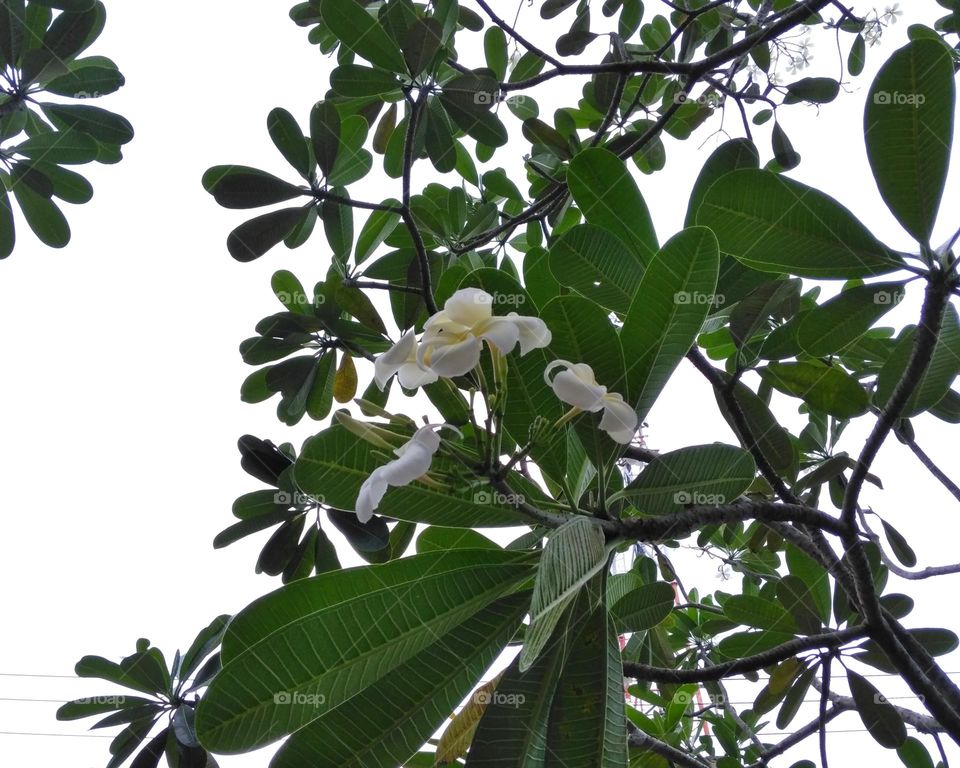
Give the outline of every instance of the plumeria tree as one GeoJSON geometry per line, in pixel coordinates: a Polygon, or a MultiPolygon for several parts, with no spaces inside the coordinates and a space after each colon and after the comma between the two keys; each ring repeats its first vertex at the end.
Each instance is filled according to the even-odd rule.
{"type": "Polygon", "coordinates": [[[235,754],[281,742],[272,768],[427,765],[740,768],[790,763],[793,748],[813,736],[827,768],[829,723],[846,711],[857,711],[866,733],[910,768],[947,764],[946,745],[960,741],[960,691],[935,659],[958,646],[952,629],[913,625],[911,596],[887,588],[891,575],[914,581],[959,572],[960,565],[924,567],[885,509],[860,502],[878,450],[899,439],[960,502],[960,489],[919,447],[912,420],[922,414],[960,424],[957,235],[939,247],[931,242],[946,179],[953,132],[960,6],[948,0],[935,27],[912,25],[906,46],[890,50],[868,93],[863,125],[843,140],[865,144],[876,188],[918,250],[908,254],[887,246],[835,198],[788,175],[800,160],[785,131],[793,105],[829,103],[856,77],[899,8],[865,14],[830,0],[538,1],[531,10],[474,0],[313,0],[295,5],[290,16],[332,61],[329,87],[304,126],[282,107],[269,113],[268,136],[292,168],[290,181],[242,164],[210,168],[202,183],[220,205],[239,210],[276,205],[230,232],[226,249],[239,262],[310,243],[327,273],[311,290],[287,269],[272,276],[281,311],[261,320],[239,351],[255,369],[240,392],[252,404],[279,395],[278,420],[290,426],[312,418],[318,429],[300,448],[247,435],[239,439],[242,467],[264,486],[237,499],[217,547],[272,529],[255,566],[284,584],[232,617],[219,617],[170,663],[145,639],[120,664],[85,656],[76,670],[148,695],[71,701],[59,713],[65,719],[107,714],[99,725],[123,725],[108,765],[216,766],[215,754],[235,754]],[[728,439],[661,452],[645,443],[640,429],[683,360],[704,376],[730,429],[728,439]],[[656,174],[666,163],[664,135],[681,140],[702,135],[724,119],[740,134],[716,145],[689,194],[683,228],[661,242],[634,174],[656,174]],[[812,34],[828,38],[840,53],[841,78],[806,76],[812,34]],[[923,704],[916,711],[892,705],[871,680],[872,669],[901,678],[923,704]],[[732,570],[721,590],[692,570],[690,550],[718,558],[732,570]],[[920,316],[900,329],[880,322],[909,293],[922,295],[920,316]],[[540,114],[538,97],[580,87],[550,118],[540,114]],[[342,568],[332,531],[369,565],[342,568]],[[869,426],[862,445],[846,438],[854,420],[869,426]],[[727,694],[733,678],[751,703],[740,705],[727,694]]]}

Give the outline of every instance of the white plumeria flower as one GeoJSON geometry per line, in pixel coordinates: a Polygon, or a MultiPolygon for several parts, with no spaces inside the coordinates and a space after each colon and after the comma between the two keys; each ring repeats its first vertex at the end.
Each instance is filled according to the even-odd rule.
{"type": "Polygon", "coordinates": [[[428,425],[418,429],[409,441],[402,446],[394,450],[397,458],[375,469],[363,483],[360,489],[355,506],[355,511],[360,524],[369,522],[389,487],[398,487],[408,485],[428,472],[434,455],[439,448],[441,440],[435,429],[438,425],[428,425]]]}
{"type": "Polygon", "coordinates": [[[439,378],[437,374],[418,365],[417,360],[417,344],[414,331],[411,329],[404,334],[397,343],[375,360],[375,380],[379,388],[383,391],[387,382],[394,374],[398,374],[398,378],[401,386],[407,389],[415,389],[434,382],[439,378]]]}
{"type": "Polygon", "coordinates": [[[547,346],[551,340],[551,333],[543,321],[535,317],[521,316],[514,312],[504,316],[493,316],[493,295],[476,288],[465,288],[456,292],[445,302],[443,310],[430,317],[424,326],[424,332],[417,355],[417,361],[421,366],[445,378],[463,375],[473,369],[479,362],[483,341],[505,354],[510,352],[519,342],[521,354],[547,346]]]}
{"type": "Polygon", "coordinates": [[[544,378],[561,401],[587,412],[596,412],[603,411],[600,428],[608,433],[612,439],[621,444],[629,444],[636,432],[638,421],[636,412],[623,398],[619,393],[608,392],[606,387],[597,383],[594,372],[589,365],[582,363],[574,364],[564,360],[556,360],[547,366],[544,372],[544,378]],[[550,372],[561,367],[565,369],[556,374],[551,381],[550,372]]]}

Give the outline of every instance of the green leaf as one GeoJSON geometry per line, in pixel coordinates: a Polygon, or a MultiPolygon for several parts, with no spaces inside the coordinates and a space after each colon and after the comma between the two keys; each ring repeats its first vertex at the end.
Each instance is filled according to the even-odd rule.
{"type": "Polygon", "coordinates": [[[418,554],[429,552],[459,549],[501,549],[497,544],[479,532],[467,529],[455,529],[436,526],[427,527],[416,539],[416,549],[418,554]]]}
{"type": "Polygon", "coordinates": [[[460,74],[444,84],[439,99],[446,112],[455,124],[473,139],[489,147],[498,147],[504,145],[507,140],[506,128],[490,109],[499,94],[499,84],[497,80],[481,71],[460,74]]]}
{"type": "Polygon", "coordinates": [[[812,357],[824,357],[843,351],[870,329],[877,320],[898,304],[904,294],[903,283],[888,282],[857,286],[844,291],[836,297],[806,313],[797,330],[797,341],[803,350],[812,357]]]}
{"type": "Polygon", "coordinates": [[[13,251],[15,244],[15,227],[11,203],[9,197],[5,184],[0,179],[0,259],[7,258],[13,251]]]}
{"type": "Polygon", "coordinates": [[[60,128],[70,128],[87,134],[98,140],[107,144],[123,145],[131,141],[135,135],[132,125],[123,117],[107,110],[97,107],[85,105],[42,104],[43,110],[55,125],[60,128]]]}
{"type": "Polygon", "coordinates": [[[83,164],[97,160],[98,144],[90,135],[76,131],[70,131],[42,133],[31,137],[15,147],[11,148],[12,151],[34,160],[57,164],[83,164]]]}
{"type": "MultiPolygon", "coordinates": [[[[307,441],[295,469],[296,482],[304,492],[323,495],[327,504],[336,508],[353,510],[361,484],[383,460],[375,455],[372,445],[357,439],[342,427],[336,426],[325,430],[307,441]]],[[[469,489],[438,488],[415,482],[407,486],[389,489],[379,507],[379,513],[392,518],[452,527],[494,527],[519,524],[523,519],[518,512],[501,503],[490,504],[474,500],[474,492],[469,489]]],[[[433,464],[434,469],[447,468],[452,471],[454,465],[441,457],[436,457],[433,464]]]]}
{"type": "Polygon", "coordinates": [[[3,61],[15,69],[22,49],[24,33],[25,4],[24,0],[9,0],[0,5],[0,56],[3,61]]]}
{"type": "MultiPolygon", "coordinates": [[[[224,645],[225,666],[213,681],[197,710],[197,733],[203,745],[216,751],[233,752],[255,748],[317,722],[349,705],[367,689],[397,684],[392,674],[414,659],[421,671],[427,665],[426,650],[447,636],[472,638],[467,647],[483,645],[476,629],[468,633],[458,628],[479,613],[483,626],[493,623],[487,609],[531,575],[531,565],[523,561],[528,555],[483,550],[483,565],[442,572],[423,570],[423,555],[393,562],[419,561],[420,577],[412,582],[391,583],[387,570],[393,563],[371,567],[366,589],[349,594],[321,593],[311,585],[330,579],[349,583],[343,571],[297,581],[257,601],[240,614],[244,623],[260,628],[259,638],[230,657],[224,645]],[[298,664],[289,664],[292,655],[298,664]]],[[[523,612],[519,594],[499,605],[515,622],[523,612]]],[[[365,722],[354,714],[354,728],[365,722]]],[[[501,649],[489,647],[490,659],[501,649]]],[[[420,743],[407,745],[411,755],[420,743]]]]}
{"type": "Polygon", "coordinates": [[[14,195],[29,226],[34,233],[44,244],[54,248],[61,248],[66,246],[70,239],[70,228],[63,214],[57,205],[48,197],[35,192],[27,183],[17,183],[13,188],[14,195]]]}
{"type": "Polygon", "coordinates": [[[494,74],[498,81],[505,80],[508,63],[508,55],[506,33],[499,27],[493,24],[485,32],[483,41],[486,65],[494,74]]]}
{"type": "Polygon", "coordinates": [[[310,133],[316,159],[323,176],[329,176],[335,164],[341,144],[341,121],[339,113],[333,102],[329,101],[320,101],[313,107],[310,117],[310,133]]]}
{"type": "Polygon", "coordinates": [[[857,76],[861,74],[865,65],[866,53],[866,47],[865,40],[861,34],[857,34],[852,45],[847,58],[847,65],[849,73],[853,76],[857,76]]]}
{"type": "Polygon", "coordinates": [[[673,372],[693,345],[710,308],[717,281],[719,254],[716,238],[705,227],[690,227],[671,238],[650,262],[628,312],[620,335],[625,360],[629,362],[627,376],[630,401],[636,404],[641,423],[666,385],[673,372]]]}
{"type": "Polygon", "coordinates": [[[606,768],[626,768],[628,763],[622,663],[618,636],[602,607],[592,605],[588,599],[581,599],[566,635],[568,656],[560,675],[550,712],[547,738],[548,748],[545,766],[552,768],[592,768],[597,765],[606,768]]]}
{"type": "Polygon", "coordinates": [[[606,230],[591,224],[580,224],[564,232],[551,247],[549,259],[550,268],[555,278],[562,284],[572,288],[587,298],[608,309],[624,315],[629,308],[644,273],[644,264],[614,235],[606,230]]]}
{"type": "Polygon", "coordinates": [[[855,672],[847,669],[847,677],[858,714],[869,732],[876,742],[887,749],[895,749],[902,745],[908,736],[902,719],[894,708],[867,679],[855,672]]]}
{"type": "Polygon", "coordinates": [[[70,721],[120,710],[143,707],[157,703],[152,699],[120,695],[105,695],[101,696],[81,698],[67,702],[57,709],[56,719],[60,721],[70,721]]]}
{"type": "Polygon", "coordinates": [[[915,567],[918,561],[915,553],[901,533],[891,525],[885,521],[881,521],[887,539],[894,554],[901,563],[908,567],[915,567]]]}
{"type": "Polygon", "coordinates": [[[828,103],[836,99],[839,93],[839,83],[834,79],[827,77],[807,77],[785,85],[788,95],[784,103],[794,103],[800,101],[805,101],[820,104],[828,103]]]}
{"type": "Polygon", "coordinates": [[[519,663],[521,673],[529,670],[543,650],[564,613],[587,583],[606,565],[607,555],[604,534],[600,527],[587,518],[578,516],[556,529],[549,538],[538,569],[530,610],[530,626],[526,633],[519,663]]]}
{"type": "MultiPolygon", "coordinates": [[[[357,240],[354,261],[359,264],[375,252],[378,247],[388,238],[400,222],[400,214],[396,212],[379,210],[372,212],[362,227],[357,240]]],[[[381,205],[399,207],[401,202],[388,197],[381,205]]]]}
{"type": "Polygon", "coordinates": [[[642,512],[659,515],[679,512],[691,505],[732,504],[751,484],[756,474],[756,465],[750,453],[733,446],[716,443],[689,447],[659,455],[644,468],[636,479],[613,497],[627,499],[642,512]]]}
{"type": "Polygon", "coordinates": [[[745,595],[733,595],[724,602],[723,609],[726,616],[735,622],[756,628],[786,634],[794,634],[797,630],[796,623],[791,615],[778,603],[755,596],[745,595]]]}
{"type": "Polygon", "coordinates": [[[270,205],[286,201],[304,194],[303,190],[271,174],[250,167],[233,165],[223,165],[210,168],[204,175],[202,181],[205,190],[213,195],[218,204],[226,208],[235,209],[247,209],[270,205]]]}
{"type": "Polygon", "coordinates": [[[637,632],[649,629],[659,624],[667,618],[673,609],[676,597],[673,586],[666,582],[656,582],[649,584],[644,584],[630,591],[610,606],[610,615],[618,633],[637,632]]]}
{"type": "Polygon", "coordinates": [[[187,680],[199,667],[203,660],[213,652],[220,644],[230,618],[228,615],[219,615],[209,625],[200,632],[182,658],[178,676],[182,680],[187,680]]]}
{"type": "Polygon", "coordinates": [[[903,764],[907,768],[935,768],[935,764],[924,745],[916,738],[911,736],[906,738],[902,744],[897,748],[897,754],[903,764]]]}
{"type": "Polygon", "coordinates": [[[301,221],[309,212],[309,208],[295,208],[282,209],[259,216],[244,223],[231,232],[227,240],[227,248],[233,258],[242,262],[248,262],[260,257],[282,241],[301,221]]]}
{"type": "Polygon", "coordinates": [[[719,239],[720,250],[733,256],[747,266],[765,272],[785,272],[802,277],[819,278],[850,278],[875,276],[895,270],[899,265],[896,255],[880,243],[849,211],[827,195],[801,183],[766,170],[740,169],[722,176],[710,187],[697,213],[697,223],[711,228],[719,239]]]}
{"type": "Polygon", "coordinates": [[[747,139],[733,139],[717,147],[704,164],[691,193],[684,224],[685,228],[696,224],[696,214],[710,186],[719,178],[729,172],[742,168],[759,169],[759,155],[753,143],[747,139]]]}
{"type": "Polygon", "coordinates": [[[852,418],[865,412],[869,405],[869,397],[866,391],[855,379],[838,367],[829,366],[820,362],[796,362],[792,363],[771,363],[759,372],[766,383],[782,392],[802,399],[813,409],[841,418],[852,418]]]}
{"type": "Polygon", "coordinates": [[[397,45],[375,18],[356,2],[343,2],[339,0],[321,0],[320,9],[323,20],[331,31],[341,42],[347,48],[376,66],[391,72],[399,73],[406,71],[403,55],[397,45]]]}
{"type": "Polygon", "coordinates": [[[579,153],[570,162],[567,176],[570,192],[588,222],[604,229],[620,238],[642,263],[648,264],[659,249],[655,230],[646,204],[634,180],[630,175],[624,162],[609,150],[598,148],[590,148],[579,153]]]}
{"type": "MultiPolygon", "coordinates": [[[[960,318],[953,304],[947,306],[940,331],[930,363],[920,380],[915,384],[913,392],[902,412],[903,417],[908,418],[928,410],[941,401],[947,394],[953,381],[960,371],[960,318]]],[[[912,353],[916,331],[911,325],[902,334],[889,358],[880,370],[873,402],[880,407],[885,407],[908,365],[912,353]]]]}
{"type": "Polygon", "coordinates": [[[55,78],[46,83],[44,88],[47,92],[74,98],[96,98],[113,93],[125,84],[125,79],[112,61],[104,57],[95,56],[71,62],[68,66],[68,73],[55,78]]]}
{"type": "Polygon", "coordinates": [[[344,64],[335,68],[330,75],[330,85],[333,91],[342,96],[356,98],[362,98],[380,96],[397,91],[400,87],[400,82],[393,73],[353,64],[344,64]]]}
{"type": "Polygon", "coordinates": [[[411,76],[416,77],[422,73],[431,65],[442,43],[443,30],[441,24],[433,18],[419,18],[406,32],[403,39],[402,49],[407,69],[411,76]]]}
{"type": "Polygon", "coordinates": [[[864,118],[864,131],[868,158],[880,193],[888,207],[903,227],[921,244],[928,245],[942,197],[950,157],[955,103],[954,68],[950,51],[941,41],[926,38],[914,40],[895,52],[882,67],[872,85],[866,103],[864,118]]]}
{"type": "MultiPolygon", "coordinates": [[[[761,451],[775,469],[784,470],[792,466],[794,457],[794,449],[788,433],[780,424],[765,402],[740,381],[736,381],[732,390],[733,397],[742,412],[752,440],[755,440],[761,451]]],[[[739,439],[743,448],[748,448],[748,441],[739,432],[736,421],[721,392],[714,391],[715,398],[722,415],[739,439]]]]}
{"type": "Polygon", "coordinates": [[[311,166],[309,150],[306,139],[298,123],[291,113],[281,108],[275,108],[269,113],[267,121],[268,131],[272,141],[278,150],[292,167],[304,178],[309,178],[311,166]]]}

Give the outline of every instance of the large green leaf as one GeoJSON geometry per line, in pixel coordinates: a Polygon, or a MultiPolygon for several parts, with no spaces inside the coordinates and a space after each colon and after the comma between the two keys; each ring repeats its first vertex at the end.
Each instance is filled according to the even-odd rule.
{"type": "Polygon", "coordinates": [[[716,237],[705,227],[692,227],[682,231],[669,240],[650,262],[625,319],[620,335],[627,372],[629,398],[636,406],[642,422],[675,369],[694,343],[710,308],[716,286],[719,266],[719,252],[716,237]]]}
{"type": "Polygon", "coordinates": [[[760,629],[789,634],[796,632],[796,623],[790,614],[779,604],[773,601],[750,595],[733,595],[727,599],[723,606],[724,613],[734,622],[760,629]]]}
{"type": "Polygon", "coordinates": [[[865,412],[869,404],[869,398],[865,389],[852,377],[840,368],[815,361],[788,363],[772,363],[759,371],[763,380],[773,387],[786,394],[801,398],[813,409],[841,418],[852,418],[865,412]]]}
{"type": "Polygon", "coordinates": [[[887,282],[864,285],[846,290],[836,297],[805,314],[797,330],[797,342],[806,353],[814,357],[823,357],[842,351],[869,330],[875,322],[898,303],[903,295],[903,284],[887,282]]]}
{"type": "Polygon", "coordinates": [[[11,203],[4,180],[0,178],[0,259],[7,258],[13,251],[15,244],[15,227],[11,203]]]}
{"type": "Polygon", "coordinates": [[[590,604],[589,600],[581,599],[571,631],[576,633],[568,643],[567,658],[558,683],[550,713],[547,740],[549,745],[544,768],[624,768],[628,765],[623,672],[618,636],[603,607],[590,604]]]}
{"type": "Polygon", "coordinates": [[[744,138],[738,138],[726,142],[715,149],[704,164],[691,192],[686,215],[684,226],[689,227],[696,224],[696,214],[708,190],[717,179],[730,172],[742,168],[759,169],[759,155],[752,141],[744,138]]]}
{"type": "MultiPolygon", "coordinates": [[[[383,463],[370,444],[357,438],[341,426],[333,426],[307,441],[295,467],[296,483],[305,492],[322,496],[327,504],[340,509],[353,510],[361,485],[375,468],[383,463]]],[[[518,512],[500,503],[499,497],[490,500],[471,489],[439,487],[416,482],[407,486],[389,489],[381,502],[378,513],[392,518],[436,525],[458,527],[490,527],[519,524],[525,520],[518,512]]],[[[436,456],[432,467],[453,472],[455,465],[436,456]]],[[[519,494],[526,487],[511,480],[519,494]]]]}
{"type": "Polygon", "coordinates": [[[500,599],[484,607],[461,624],[381,679],[293,735],[270,762],[271,768],[298,768],[307,765],[317,768],[393,768],[409,757],[434,734],[494,660],[517,630],[525,608],[527,593],[520,592],[500,599]],[[370,713],[376,713],[376,728],[370,728],[370,713]]]}
{"type": "Polygon", "coordinates": [[[530,626],[526,634],[519,661],[521,673],[527,671],[542,653],[562,616],[588,582],[605,567],[608,558],[603,530],[588,518],[577,516],[554,531],[548,540],[537,575],[530,611],[530,626]]]}
{"type": "Polygon", "coordinates": [[[895,52],[880,69],[867,97],[864,118],[864,130],[867,153],[876,183],[887,206],[904,228],[920,243],[928,245],[936,219],[948,170],[953,130],[955,100],[954,67],[950,51],[939,39],[923,38],[914,40],[895,52]]]}
{"type": "Polygon", "coordinates": [[[718,238],[721,251],[730,254],[749,267],[766,272],[785,272],[802,277],[817,278],[850,278],[880,275],[894,270],[900,265],[896,255],[879,242],[849,211],[827,195],[801,183],[766,170],[740,169],[724,175],[711,186],[697,212],[697,223],[711,228],[718,238]]]}
{"type": "Polygon", "coordinates": [[[610,614],[618,633],[636,632],[652,628],[664,620],[672,611],[675,601],[675,593],[672,585],[663,581],[646,584],[642,584],[628,592],[610,606],[610,614]]]}
{"type": "MultiPolygon", "coordinates": [[[[253,614],[246,622],[263,628],[256,640],[230,658],[213,681],[197,711],[197,732],[206,747],[228,753],[253,749],[313,723],[385,677],[529,578],[532,567],[521,554],[490,551],[482,565],[444,572],[421,571],[418,579],[393,583],[382,580],[339,600],[331,592],[304,591],[296,582],[254,603],[244,613],[253,614]]],[[[412,744],[410,754],[420,745],[412,744]]]]}
{"type": "Polygon", "coordinates": [[[312,205],[304,208],[297,207],[280,209],[251,219],[234,229],[227,238],[227,248],[233,258],[242,262],[248,262],[260,257],[284,240],[310,213],[312,205]]]}
{"type": "Polygon", "coordinates": [[[627,499],[641,511],[650,514],[668,514],[678,512],[691,505],[729,504],[736,500],[751,484],[756,474],[756,465],[751,455],[742,449],[718,443],[689,447],[659,455],[644,468],[636,479],[615,496],[627,499]]]}
{"type": "Polygon", "coordinates": [[[623,314],[628,310],[643,276],[644,264],[621,240],[607,230],[591,224],[581,224],[563,233],[550,249],[550,268],[554,276],[561,284],[569,287],[607,309],[623,314]]]}
{"type": "Polygon", "coordinates": [[[866,678],[855,672],[847,669],[847,677],[858,714],[873,738],[882,746],[889,749],[895,749],[904,743],[907,737],[906,728],[900,715],[894,708],[866,678]]]}
{"type": "Polygon", "coordinates": [[[62,248],[68,244],[70,239],[70,228],[61,210],[51,198],[38,193],[26,183],[16,183],[13,189],[15,197],[28,224],[36,236],[45,244],[54,248],[62,248]]]}
{"type": "MultiPolygon", "coordinates": [[[[960,318],[953,304],[947,306],[938,338],[929,365],[921,378],[915,383],[913,392],[901,414],[905,417],[914,416],[934,406],[947,395],[953,381],[960,372],[960,318]]],[[[874,401],[879,407],[885,407],[908,365],[912,354],[916,332],[911,326],[902,334],[889,358],[881,370],[878,378],[874,401]]]]}
{"type": "Polygon", "coordinates": [[[71,129],[85,133],[102,142],[113,145],[124,145],[133,139],[134,133],[132,125],[123,117],[107,110],[97,107],[85,105],[75,105],[43,104],[43,110],[58,127],[71,129]]]}
{"type": "Polygon", "coordinates": [[[211,167],[204,175],[202,181],[205,190],[213,195],[218,204],[224,207],[234,209],[245,209],[265,206],[289,200],[304,194],[300,188],[264,171],[244,166],[223,165],[211,167]]]}
{"type": "MultiPolygon", "coordinates": [[[[794,449],[788,433],[780,424],[765,402],[741,381],[737,381],[732,388],[733,398],[739,407],[749,431],[749,438],[755,441],[760,450],[775,469],[784,470],[792,465],[794,457],[794,449]]],[[[728,424],[740,440],[743,447],[749,448],[747,436],[739,433],[739,428],[731,410],[721,392],[714,390],[715,398],[721,413],[728,424]]]]}
{"type": "Polygon", "coordinates": [[[592,148],[579,153],[570,162],[567,175],[570,192],[587,221],[610,232],[620,238],[642,263],[648,263],[654,256],[659,248],[655,230],[646,204],[634,180],[629,173],[624,161],[608,150],[601,148],[592,148]]]}
{"type": "Polygon", "coordinates": [[[399,47],[372,15],[366,11],[362,5],[356,2],[342,2],[342,0],[323,0],[320,5],[322,19],[344,46],[375,65],[386,70],[399,73],[405,71],[405,62],[399,47]]]}

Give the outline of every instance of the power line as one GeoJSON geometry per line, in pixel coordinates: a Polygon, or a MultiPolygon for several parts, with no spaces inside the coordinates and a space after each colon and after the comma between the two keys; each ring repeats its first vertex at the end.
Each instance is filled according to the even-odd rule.
{"type": "Polygon", "coordinates": [[[27,732],[5,731],[0,731],[0,735],[11,736],[55,737],[74,738],[105,738],[110,739],[115,738],[115,735],[97,734],[76,734],[60,733],[38,732],[27,732]]]}

